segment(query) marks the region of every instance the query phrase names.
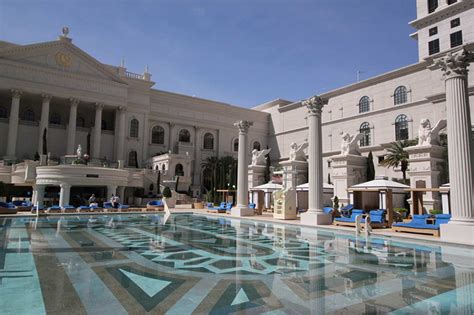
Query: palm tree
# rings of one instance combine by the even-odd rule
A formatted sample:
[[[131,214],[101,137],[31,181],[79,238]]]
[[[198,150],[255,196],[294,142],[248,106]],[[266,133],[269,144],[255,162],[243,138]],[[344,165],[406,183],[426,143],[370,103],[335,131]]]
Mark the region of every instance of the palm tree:
[[[211,190],[214,190],[216,185],[217,177],[217,170],[219,162],[218,158],[213,156],[209,157],[207,157],[205,161],[201,164],[202,169],[208,169],[212,171],[211,182]]]
[[[405,151],[405,148],[416,144],[416,140],[404,140],[402,141],[398,141],[390,143],[389,147],[386,149],[388,153],[385,156],[384,160],[379,164],[389,167],[395,168],[400,166],[402,171],[403,177],[404,182],[406,182],[406,172],[408,168],[408,159],[409,157],[408,152]]]

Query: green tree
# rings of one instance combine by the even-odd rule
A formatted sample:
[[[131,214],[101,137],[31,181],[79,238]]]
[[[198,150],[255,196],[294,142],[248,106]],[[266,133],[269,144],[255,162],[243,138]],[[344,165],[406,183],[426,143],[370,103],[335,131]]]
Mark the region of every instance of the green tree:
[[[398,141],[390,143],[389,147],[386,149],[388,153],[385,156],[384,160],[379,164],[389,167],[395,168],[400,166],[402,171],[404,183],[407,179],[406,176],[406,172],[408,168],[408,159],[409,155],[405,150],[406,147],[412,146],[416,144],[416,140],[404,140],[402,141]]]
[[[373,156],[372,151],[370,151],[367,158],[367,181],[370,181],[375,179],[375,169],[373,160]]]
[[[170,188],[166,186],[163,190],[163,197],[168,198],[170,198],[172,195]]]

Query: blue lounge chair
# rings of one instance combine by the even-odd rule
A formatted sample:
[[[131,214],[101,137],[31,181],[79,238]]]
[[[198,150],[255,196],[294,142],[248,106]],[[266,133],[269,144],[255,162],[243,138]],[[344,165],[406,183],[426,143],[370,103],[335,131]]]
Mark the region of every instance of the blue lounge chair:
[[[61,212],[62,210],[60,206],[58,205],[53,205],[49,207],[48,207],[46,211],[46,212],[50,213],[55,212]]]
[[[335,218],[333,223],[336,225],[353,226],[355,226],[355,220],[358,215],[361,215],[365,213],[365,210],[355,209],[353,211],[352,209],[351,217],[345,217]]]
[[[256,209],[256,204],[254,203],[249,203],[249,208],[252,209]]]
[[[149,202],[148,201],[146,208],[151,211],[160,211],[164,210],[164,205],[162,201],[163,200],[154,200]]]
[[[76,210],[76,208],[70,205],[65,205],[61,208],[66,212],[72,212]]]
[[[0,202],[0,214],[16,214],[18,210],[16,206],[14,204],[10,203]]]
[[[226,212],[226,208],[227,204],[226,202],[221,202],[219,206],[217,207],[208,207],[207,212],[214,213],[224,213]]]
[[[354,208],[354,206],[353,204],[349,204],[345,206],[344,206],[340,209],[341,215],[345,217],[349,217],[351,216],[351,212]]]
[[[27,201],[26,201],[17,200],[12,202],[13,205],[16,206],[18,211],[30,211],[33,205],[31,202]]]
[[[374,228],[381,227],[385,227],[387,226],[387,222],[385,218],[386,216],[386,211],[383,209],[376,209],[378,210],[373,210],[369,211],[370,221],[372,227]],[[361,222],[365,224],[365,218],[362,218]]]
[[[394,223],[392,226],[392,230],[396,232],[407,232],[423,234],[429,234],[435,236],[439,236],[439,230],[440,224],[444,224],[449,222],[451,215],[447,214],[440,214],[435,216],[434,218],[429,215],[425,214],[426,215],[413,215],[413,218],[411,222],[403,223]],[[427,219],[431,219],[435,221],[434,223],[427,223]]]
[[[88,206],[78,206],[80,207],[76,208],[77,212],[88,212],[90,211],[90,207]]]

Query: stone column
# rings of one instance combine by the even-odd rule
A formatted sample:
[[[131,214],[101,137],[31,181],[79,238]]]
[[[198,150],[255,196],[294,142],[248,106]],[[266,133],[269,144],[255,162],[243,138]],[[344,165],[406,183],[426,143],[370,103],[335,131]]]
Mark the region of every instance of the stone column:
[[[237,203],[236,207],[232,208],[232,215],[239,216],[251,216],[254,214],[254,210],[248,208],[248,140],[248,131],[253,122],[242,120],[235,123],[234,122],[234,126],[238,127],[239,131],[238,163],[237,190]]]
[[[95,105],[95,120],[93,134],[93,145],[91,157],[99,159],[101,158],[101,145],[102,123],[102,113],[104,106],[103,104],[97,103]]]
[[[124,159],[124,150],[125,140],[126,124],[125,120],[126,112],[126,108],[121,106],[122,107],[119,107],[117,111],[119,116],[118,121],[118,127],[116,130],[116,135],[117,137],[117,132],[118,130],[117,149],[117,155],[116,157],[118,161],[123,161]]]
[[[202,156],[201,158],[202,142],[202,132],[201,128],[197,127],[194,127],[195,129],[194,153],[194,164],[193,181],[193,185],[196,190],[200,190],[201,180],[201,162]]]
[[[59,205],[61,208],[67,205],[69,205],[70,199],[70,193],[71,185],[67,183],[61,183],[60,186],[60,198]]]
[[[49,115],[50,103],[52,96],[47,94],[42,94],[42,99],[43,97],[42,104],[41,119],[39,125],[39,136],[37,153],[41,155],[49,153],[47,152],[43,152],[43,135],[45,128],[48,132],[49,120]]]
[[[436,62],[441,68],[444,73],[446,92],[447,122],[449,147],[448,152],[449,163],[451,210],[452,218],[448,224],[440,224],[440,230],[441,238],[445,240],[467,242],[474,245],[474,178],[473,151],[472,147],[470,109],[468,90],[468,63],[474,59],[474,55],[465,50],[461,50],[453,54],[450,53]]]
[[[37,202],[40,205],[38,206],[43,206],[44,200],[44,195],[46,186],[44,185],[34,185],[33,189],[33,195],[32,202],[35,207]]]
[[[121,203],[124,204],[125,202],[124,196],[125,190],[126,187],[124,186],[119,186],[118,189],[117,193],[121,200]]]
[[[7,145],[6,156],[11,159],[16,159],[16,149],[18,129],[19,119],[19,115],[20,99],[23,92],[19,90],[13,89],[11,90],[12,96],[11,107],[9,121],[8,138]]]
[[[331,224],[332,219],[331,216],[323,212],[323,173],[322,140],[321,117],[323,105],[327,102],[318,96],[313,96],[307,100],[303,101],[303,105],[307,107],[308,111],[308,123],[309,127],[308,144],[308,169],[309,167],[308,178],[309,187],[308,194],[308,212],[301,214],[301,223],[308,225],[324,225]]]
[[[174,136],[173,138],[174,132],[174,128],[175,124],[171,122],[169,122],[169,131],[168,148],[170,152],[171,150],[171,153],[174,153],[174,142],[173,144]]]
[[[108,185],[107,188],[107,201],[109,201],[111,199],[112,195],[116,195],[117,193],[117,186],[115,185]]]
[[[69,122],[68,127],[67,148],[66,155],[74,155],[75,153],[75,142],[76,130],[77,114],[77,110],[79,102],[79,100],[72,98],[70,100],[70,107]]]
[[[146,160],[147,162],[149,157],[148,155],[149,153],[148,152],[150,140],[150,135],[151,131],[149,128],[149,119],[148,114],[144,114],[144,120],[143,124],[144,124],[143,130],[143,134],[142,153],[142,160],[146,162]]]

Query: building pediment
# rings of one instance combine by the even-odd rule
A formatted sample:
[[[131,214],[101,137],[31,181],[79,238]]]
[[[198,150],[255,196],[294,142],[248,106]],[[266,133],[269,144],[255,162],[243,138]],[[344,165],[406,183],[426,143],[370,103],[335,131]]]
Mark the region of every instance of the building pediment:
[[[63,71],[69,73],[75,73],[103,80],[111,80],[120,83],[127,84],[119,76],[94,58],[73,44],[67,38],[55,41],[36,44],[8,47],[0,50],[0,59],[11,61]]]

